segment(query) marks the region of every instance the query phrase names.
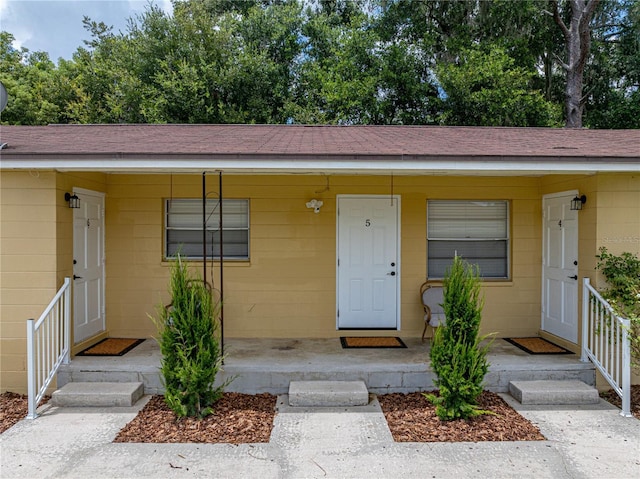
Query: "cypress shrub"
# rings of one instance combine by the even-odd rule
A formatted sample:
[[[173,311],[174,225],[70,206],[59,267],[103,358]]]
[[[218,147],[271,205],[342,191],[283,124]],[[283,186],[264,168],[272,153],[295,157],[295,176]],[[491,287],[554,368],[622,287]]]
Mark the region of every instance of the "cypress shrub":
[[[158,311],[158,318],[154,320],[158,329],[158,340],[162,354],[161,371],[165,386],[165,402],[178,416],[205,417],[213,411],[213,404],[220,398],[228,382],[214,387],[216,376],[221,369],[223,359],[217,333],[218,324],[219,304],[213,301],[211,293],[201,279],[190,275],[186,264],[178,257],[171,269],[170,289],[173,301],[169,307],[159,306]]]
[[[443,285],[443,307],[446,319],[445,324],[437,328],[433,340],[430,354],[432,367],[437,376],[435,383],[439,390],[439,397],[432,394],[425,395],[436,405],[436,413],[441,420],[450,420],[475,416],[488,413],[477,407],[478,399],[483,390],[483,382],[489,366],[486,356],[489,345],[481,346],[480,342],[485,338],[478,336],[483,303],[480,293],[479,269],[456,256],[452,265],[447,271]]]

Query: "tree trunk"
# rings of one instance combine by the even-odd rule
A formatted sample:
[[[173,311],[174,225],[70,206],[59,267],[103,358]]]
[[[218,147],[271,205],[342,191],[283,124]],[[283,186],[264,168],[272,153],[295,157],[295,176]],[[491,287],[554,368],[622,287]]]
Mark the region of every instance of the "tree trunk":
[[[565,103],[566,117],[566,128],[581,128],[584,104],[583,91],[583,75],[586,62],[590,49],[590,24],[594,11],[600,0],[569,0],[571,11],[569,26],[568,28],[560,16],[557,0],[551,0],[555,22],[559,26],[563,33],[565,41],[566,57],[566,62],[560,62],[566,73]]]

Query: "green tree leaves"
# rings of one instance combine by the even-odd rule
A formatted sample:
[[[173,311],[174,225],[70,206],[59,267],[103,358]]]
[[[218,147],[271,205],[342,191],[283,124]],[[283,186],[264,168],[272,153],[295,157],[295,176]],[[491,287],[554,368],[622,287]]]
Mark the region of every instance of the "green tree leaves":
[[[440,83],[446,95],[444,112],[441,119],[444,124],[453,125],[497,126],[560,126],[561,113],[557,106],[545,99],[542,92],[533,88],[534,73],[516,65],[514,60],[501,47],[491,47],[488,53],[479,48],[461,50],[457,63],[446,63],[439,66],[437,70]]]
[[[107,24],[85,17],[83,22],[91,37],[69,60],[53,64],[45,53],[12,48],[12,35],[3,31],[0,38],[0,77],[11,96],[1,122],[16,124],[77,123],[295,123],[345,124],[426,124],[516,126],[559,126],[562,122],[565,78],[558,59],[564,57],[563,33],[553,20],[549,0],[431,0],[427,2],[404,0],[321,0],[315,3],[298,0],[174,0],[172,15],[151,4],[140,14],[130,19],[126,32],[114,33]],[[585,126],[601,128],[640,127],[640,3],[636,0],[600,0],[592,24],[592,48],[584,69]],[[558,0],[559,14],[568,23],[569,2]]]

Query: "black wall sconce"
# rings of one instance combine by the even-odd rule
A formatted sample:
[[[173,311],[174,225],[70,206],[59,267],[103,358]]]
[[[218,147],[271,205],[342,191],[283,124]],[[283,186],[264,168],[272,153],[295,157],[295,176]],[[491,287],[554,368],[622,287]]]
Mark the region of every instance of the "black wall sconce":
[[[576,195],[571,201],[571,205],[570,209],[573,210],[578,211],[582,210],[583,206],[586,202],[587,198],[584,194],[580,196]]]
[[[80,208],[80,198],[75,194],[67,193],[66,192],[64,197],[65,199],[69,204],[69,208]]]

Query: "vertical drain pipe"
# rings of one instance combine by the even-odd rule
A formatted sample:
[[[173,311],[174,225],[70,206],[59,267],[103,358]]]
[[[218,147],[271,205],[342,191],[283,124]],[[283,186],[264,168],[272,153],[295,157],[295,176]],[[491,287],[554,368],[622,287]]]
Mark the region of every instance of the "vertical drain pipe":
[[[207,283],[206,270],[206,266],[207,262],[206,257],[206,202],[206,172],[202,172],[202,219],[203,249],[203,280],[205,287]]]
[[[223,269],[223,209],[222,178],[222,171],[219,171],[219,224],[220,246],[220,308],[221,352],[224,358],[224,297],[223,290],[224,292]]]

